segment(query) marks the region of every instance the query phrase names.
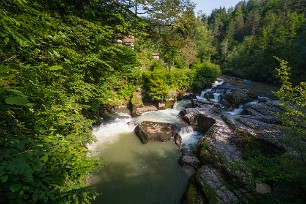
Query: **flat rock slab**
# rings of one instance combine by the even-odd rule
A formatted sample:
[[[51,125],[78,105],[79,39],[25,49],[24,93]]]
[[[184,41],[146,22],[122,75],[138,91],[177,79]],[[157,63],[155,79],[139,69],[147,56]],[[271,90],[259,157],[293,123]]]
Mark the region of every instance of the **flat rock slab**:
[[[231,204],[238,203],[238,200],[236,196],[225,184],[226,183],[223,178],[221,174],[215,169],[211,168],[207,166],[202,166],[196,174],[197,182],[198,180],[197,186],[198,184],[201,188],[204,194],[210,202],[208,203],[225,204]]]
[[[132,112],[132,116],[135,117],[140,116],[144,113],[152,111],[156,111],[158,110],[157,107],[156,107],[153,105],[144,105],[140,107],[134,107]]]
[[[179,160],[179,163],[183,166],[189,166],[195,168],[193,169],[198,169],[200,167],[200,163],[199,159],[195,156],[186,155],[182,155]]]
[[[153,122],[147,121],[143,121],[141,124],[137,125],[134,131],[143,144],[145,144],[150,141],[158,141],[162,142],[170,140],[175,134],[175,129],[173,125],[168,123]]]

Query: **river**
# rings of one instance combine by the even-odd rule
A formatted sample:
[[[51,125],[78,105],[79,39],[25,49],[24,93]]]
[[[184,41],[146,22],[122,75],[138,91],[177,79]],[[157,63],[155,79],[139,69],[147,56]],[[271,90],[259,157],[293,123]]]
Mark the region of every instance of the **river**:
[[[99,195],[93,203],[114,204],[157,204],[176,204],[180,203],[187,186],[187,175],[178,163],[178,159],[180,155],[180,151],[173,141],[163,142],[150,142],[143,145],[134,133],[134,127],[142,121],[154,121],[175,123],[179,122],[179,118],[177,117],[178,111],[171,109],[142,114],[144,115],[140,117],[132,119],[128,114],[118,113],[113,120],[94,128],[93,133],[97,138],[97,143],[90,147],[96,156],[100,156],[105,160],[106,166],[94,174],[92,183]]]
[[[190,106],[190,100],[180,102],[175,104],[174,109],[169,109],[146,113],[139,117],[135,118],[131,118],[128,114],[122,113],[115,113],[112,120],[102,123],[100,126],[93,129],[93,133],[97,138],[97,142],[89,147],[95,155],[104,159],[106,166],[94,174],[91,183],[97,191],[99,195],[93,203],[98,204],[175,204],[182,203],[182,197],[187,187],[188,177],[182,168],[178,163],[178,159],[180,155],[180,149],[175,145],[173,141],[163,142],[150,142],[146,144],[142,144],[133,131],[135,127],[143,121],[148,121],[174,123],[181,122],[178,117],[179,109],[183,106]],[[197,98],[201,100],[208,100],[215,103],[219,102],[221,92],[215,87],[222,87],[239,88],[246,88],[252,90],[261,97],[272,97],[271,90],[277,89],[258,83],[242,80],[223,78],[216,81],[212,84],[212,88],[204,89]],[[181,131],[182,140],[186,148],[194,147],[201,134],[197,132],[193,132],[192,128],[187,126]],[[239,114],[249,103],[241,105],[235,109],[230,111],[225,110],[227,114],[234,115]],[[209,99],[205,97],[206,93],[213,91],[213,98]],[[257,100],[253,100],[250,104],[259,102]]]

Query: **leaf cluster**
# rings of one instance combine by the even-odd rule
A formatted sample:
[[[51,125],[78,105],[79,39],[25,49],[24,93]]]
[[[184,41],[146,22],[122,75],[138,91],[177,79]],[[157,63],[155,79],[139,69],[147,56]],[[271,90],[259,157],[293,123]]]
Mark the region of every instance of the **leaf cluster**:
[[[126,97],[138,81],[139,74],[133,72],[136,61],[135,55],[131,48],[113,43],[113,30],[92,13],[98,12],[93,7],[98,1],[81,2],[75,5],[73,1],[37,1],[13,0],[11,1],[1,1],[0,6],[0,108],[1,113],[0,118],[0,202],[19,203],[90,203],[95,194],[88,186],[87,177],[97,166],[101,166],[101,161],[91,157],[86,145],[96,140],[91,133],[91,126],[94,121],[88,118],[96,119],[100,104],[113,104],[110,98],[117,100]]]

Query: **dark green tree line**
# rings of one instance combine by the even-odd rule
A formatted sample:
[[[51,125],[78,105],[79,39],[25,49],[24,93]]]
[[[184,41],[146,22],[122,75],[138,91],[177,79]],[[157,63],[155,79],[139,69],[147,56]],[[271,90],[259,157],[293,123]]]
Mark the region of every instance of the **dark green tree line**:
[[[276,72],[273,70],[276,65],[273,56],[277,56],[291,62],[294,69],[292,71],[293,77],[297,82],[305,80],[305,74],[303,60],[305,57],[305,46],[303,39],[306,19],[305,17],[306,5],[305,1],[293,0],[270,0],[264,1],[258,0],[240,1],[234,8],[230,8],[226,12],[225,8],[215,9],[208,18],[208,24],[210,29],[213,33],[215,39],[214,43],[218,51],[214,58],[215,62],[220,63],[223,71],[227,73],[260,81],[275,82],[275,78]]]

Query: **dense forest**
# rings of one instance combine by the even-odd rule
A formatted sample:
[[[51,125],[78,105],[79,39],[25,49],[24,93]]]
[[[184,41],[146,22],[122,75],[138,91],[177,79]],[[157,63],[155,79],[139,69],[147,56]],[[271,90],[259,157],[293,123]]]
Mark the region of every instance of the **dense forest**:
[[[212,83],[222,73],[278,84],[276,67],[280,66],[276,57],[288,61],[292,67],[292,76],[295,84],[305,80],[306,34],[306,2],[299,0],[253,0],[241,2],[228,10],[224,8],[215,9],[210,16],[201,15],[196,17],[194,11],[194,4],[188,0],[54,0],[5,0],[0,2],[0,135],[0,203],[90,203],[95,195],[94,190],[89,188],[87,180],[93,170],[104,165],[103,162],[91,156],[86,144],[96,141],[91,132],[92,124],[97,121],[101,109],[127,105],[136,88],[141,87],[145,89],[151,102],[164,101],[171,96],[171,89],[183,92],[189,90],[198,91]],[[135,36],[134,46],[119,43],[123,36]],[[151,53],[158,53],[161,60],[155,60]],[[305,86],[301,85],[298,91],[304,94]],[[305,108],[305,101],[295,102]],[[287,86],[283,93],[293,89]]]
[[[276,56],[289,62],[293,68],[292,75],[296,82],[305,81],[306,76],[305,67],[306,45],[305,41],[306,31],[306,23],[305,19],[306,1],[296,0],[250,0],[240,2],[233,8],[227,10],[224,8],[215,9],[209,17],[202,15],[201,20],[208,26],[214,37],[214,46],[217,51],[213,57],[214,61],[220,63],[222,68],[222,72],[259,81],[274,83],[276,74],[275,68],[279,63],[273,58]]]

